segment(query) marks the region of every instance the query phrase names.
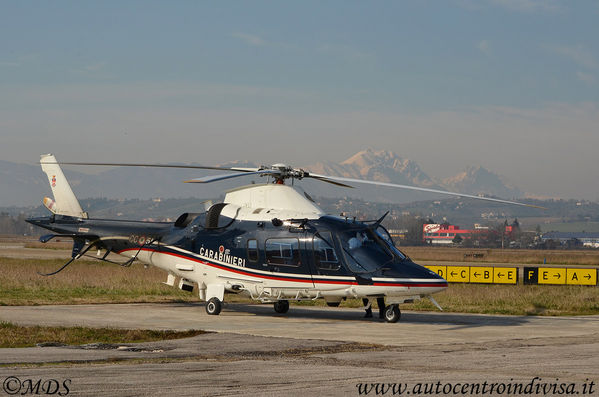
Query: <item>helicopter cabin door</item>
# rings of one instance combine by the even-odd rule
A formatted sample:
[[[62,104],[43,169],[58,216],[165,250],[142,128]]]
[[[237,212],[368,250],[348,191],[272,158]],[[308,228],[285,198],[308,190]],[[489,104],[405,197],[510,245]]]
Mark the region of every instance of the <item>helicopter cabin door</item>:
[[[342,265],[336,245],[331,232],[324,230],[311,236],[312,248],[312,256],[310,259],[312,270],[313,278],[318,278],[319,288],[323,288],[327,285],[326,280],[336,280],[331,288],[338,288],[338,282],[350,276],[345,267]]]
[[[281,283],[275,283],[284,286],[293,286],[299,288],[312,288],[314,285],[312,278],[310,259],[312,248],[311,238],[308,242],[305,232],[295,232],[291,236],[266,238],[265,244],[265,258],[268,269]]]

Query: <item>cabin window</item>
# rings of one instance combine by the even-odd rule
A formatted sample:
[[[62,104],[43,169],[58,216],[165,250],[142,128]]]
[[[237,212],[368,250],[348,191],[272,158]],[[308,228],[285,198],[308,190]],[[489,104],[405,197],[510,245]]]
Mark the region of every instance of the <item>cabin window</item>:
[[[257,262],[258,260],[258,247],[257,240],[253,239],[251,239],[247,241],[247,252],[248,260],[251,262]]]
[[[300,262],[299,244],[299,240],[295,238],[276,238],[272,239],[267,239],[265,243],[265,248],[267,263],[272,264],[290,266],[299,266]]]
[[[332,238],[330,232],[319,233],[319,237],[314,236],[313,243],[314,258],[317,268],[324,270],[332,270],[336,271],[340,268],[338,259],[332,242]]]

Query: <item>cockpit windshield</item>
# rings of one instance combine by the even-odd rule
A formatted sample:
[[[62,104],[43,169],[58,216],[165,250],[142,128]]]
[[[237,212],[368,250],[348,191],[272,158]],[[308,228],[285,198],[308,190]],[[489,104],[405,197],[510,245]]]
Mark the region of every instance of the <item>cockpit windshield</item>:
[[[362,229],[356,229],[342,232],[338,234],[341,246],[349,268],[352,272],[359,273],[369,273],[377,270],[394,259],[393,255],[390,251],[390,246],[385,241],[382,236],[375,234],[371,229],[366,228]]]
[[[379,226],[376,230],[377,235],[381,237],[387,244],[391,250],[393,254],[394,254],[402,261],[408,258],[407,257],[407,256],[397,248],[396,248],[394,243],[389,232],[383,226]]]

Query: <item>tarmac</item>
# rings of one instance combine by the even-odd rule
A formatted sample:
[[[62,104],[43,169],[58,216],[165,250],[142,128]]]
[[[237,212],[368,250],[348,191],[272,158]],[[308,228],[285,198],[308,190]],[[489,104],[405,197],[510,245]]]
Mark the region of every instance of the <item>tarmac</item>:
[[[201,303],[118,304],[0,307],[0,320],[23,325],[50,325],[184,330],[199,329],[210,332],[192,338],[139,344],[67,346],[54,346],[14,349],[0,349],[0,396],[34,394],[38,380],[41,394],[44,388],[62,395],[191,395],[214,396],[261,395],[312,396],[381,395],[435,394],[458,395],[478,390],[478,395],[556,395],[570,387],[580,395],[598,394],[599,372],[599,316],[558,317],[507,316],[429,312],[403,312],[400,322],[392,325],[376,319],[364,319],[360,309],[293,306],[286,315],[276,314],[270,305],[228,304],[219,316],[208,316]],[[535,393],[524,393],[527,386]]]

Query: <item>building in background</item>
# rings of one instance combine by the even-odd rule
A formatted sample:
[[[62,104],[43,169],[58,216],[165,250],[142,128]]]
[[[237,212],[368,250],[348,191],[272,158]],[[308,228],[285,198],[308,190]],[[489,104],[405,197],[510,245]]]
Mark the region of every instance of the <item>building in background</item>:
[[[592,248],[599,248],[599,233],[581,232],[547,232],[542,235],[541,238],[544,243],[551,241],[559,242],[560,245],[565,246],[580,246]]]
[[[408,234],[408,229],[389,229],[388,231],[394,241],[405,240],[406,236],[407,232]]]
[[[501,231],[498,232],[488,227],[475,224],[473,229],[460,229],[459,226],[446,223],[440,224],[423,224],[423,233],[422,238],[424,243],[428,244],[445,245],[456,243],[460,243],[467,240],[477,240],[475,241],[487,240],[493,237],[501,236]],[[504,227],[504,237],[508,241],[517,229],[516,223],[511,225],[506,224]]]

